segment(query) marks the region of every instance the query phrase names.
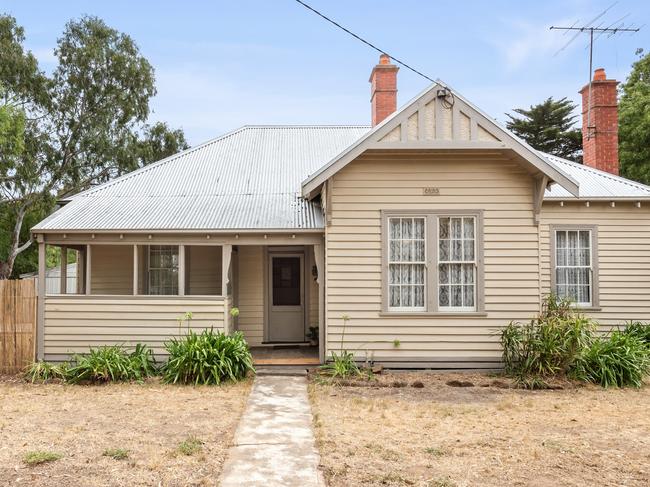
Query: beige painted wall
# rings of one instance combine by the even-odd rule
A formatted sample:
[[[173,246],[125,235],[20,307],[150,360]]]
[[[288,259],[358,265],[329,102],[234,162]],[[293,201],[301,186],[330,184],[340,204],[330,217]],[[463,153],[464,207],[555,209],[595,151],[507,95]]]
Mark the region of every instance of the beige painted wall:
[[[238,301],[237,305],[240,311],[238,319],[238,328],[251,346],[261,345],[263,338],[264,302],[264,246],[239,246],[238,257],[238,281],[234,284],[238,286]]]
[[[93,245],[91,249],[91,293],[95,295],[133,295],[133,247],[129,245]]]
[[[93,295],[133,295],[133,247],[129,245],[92,245],[91,267],[91,291]],[[208,295],[212,296],[221,295],[222,246],[195,245],[191,246],[185,246],[186,254],[186,295]],[[146,266],[148,246],[139,246],[139,293],[146,294],[145,290],[147,282]]]
[[[318,326],[319,314],[319,291],[317,282],[312,274],[312,268],[315,264],[314,255],[312,246],[305,247],[306,259],[305,277],[309,288],[308,317],[306,329],[306,333],[308,332],[310,326]]]
[[[221,286],[222,274],[222,246],[186,246],[186,294],[191,295],[221,295],[222,290]]]
[[[334,177],[331,201],[331,224],[326,230],[327,274],[327,355],[339,349],[343,322],[341,315],[348,314],[350,319],[346,333],[346,348],[381,361],[397,363],[428,362],[469,367],[499,362],[500,351],[495,331],[512,320],[525,321],[539,313],[542,295],[550,293],[550,224],[598,225],[598,249],[600,310],[587,312],[606,329],[629,320],[650,321],[650,207],[643,205],[638,209],[634,202],[618,202],[614,208],[608,203],[574,203],[544,202],[539,227],[533,224],[531,177],[515,163],[490,157],[471,158],[432,156],[366,155],[353,162]],[[484,210],[485,315],[480,316],[463,315],[397,316],[381,313],[381,261],[380,210]],[[422,196],[422,187],[440,187],[439,196]],[[397,338],[399,347],[392,345]]]
[[[526,320],[538,312],[540,304],[538,245],[538,229],[533,222],[532,197],[532,179],[518,164],[494,156],[477,158],[450,156],[395,156],[365,156],[353,162],[335,176],[331,201],[331,224],[326,230],[327,274],[327,354],[339,350],[344,312],[351,317],[346,333],[346,347],[362,357],[367,354],[377,360],[400,362],[410,361],[448,363],[463,366],[477,366],[499,362],[500,352],[495,330],[513,319]],[[425,317],[381,316],[381,261],[380,214],[381,210],[441,210],[484,210],[485,316],[429,316]],[[423,187],[440,187],[439,196],[423,196]],[[392,345],[395,339],[401,340],[399,348]]]
[[[146,296],[128,297],[68,296],[63,297],[51,296],[45,298],[45,322],[44,329],[45,359],[57,360],[70,353],[87,352],[89,347],[117,344],[132,345],[139,342],[146,343],[154,348],[155,353],[164,353],[163,346],[164,341],[179,334],[178,318],[188,311],[193,313],[191,327],[196,330],[211,327],[218,329],[223,328],[223,300],[219,298],[163,297],[150,297]]]
[[[598,253],[600,310],[587,313],[604,325],[618,325],[630,320],[650,321],[650,208],[646,205],[636,208],[634,202],[618,202],[613,209],[609,203],[590,203],[589,208],[583,203],[565,203],[562,208],[558,202],[544,202],[540,227],[541,245],[542,281],[544,293],[550,292],[550,224],[579,224],[598,225]]]

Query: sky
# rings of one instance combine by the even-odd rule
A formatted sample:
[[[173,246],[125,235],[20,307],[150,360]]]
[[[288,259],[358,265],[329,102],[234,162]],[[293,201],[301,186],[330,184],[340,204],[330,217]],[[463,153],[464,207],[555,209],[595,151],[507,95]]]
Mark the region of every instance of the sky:
[[[56,67],[54,49],[67,21],[89,14],[102,18],[112,27],[131,36],[155,69],[157,94],[152,101],[151,121],[164,121],[174,128],[182,128],[192,146],[247,124],[368,124],[370,120],[370,89],[368,78],[379,54],[316,16],[293,0],[134,1],[0,0],[0,13],[12,14],[26,31],[25,45],[36,55],[44,71]],[[520,1],[333,0],[305,0],[317,9],[433,79],[439,78],[502,123],[513,108],[531,106],[551,96],[579,101],[578,91],[588,80],[589,64],[586,34],[558,53],[571,36],[549,30],[549,26],[587,23],[611,5],[611,9],[601,18],[607,25],[627,15],[624,22],[643,27],[639,33],[597,38],[594,49],[594,68],[605,67],[608,77],[624,81],[640,47],[650,50],[650,2],[646,0],[574,0]],[[431,82],[403,68],[398,73],[398,107],[408,102]]]

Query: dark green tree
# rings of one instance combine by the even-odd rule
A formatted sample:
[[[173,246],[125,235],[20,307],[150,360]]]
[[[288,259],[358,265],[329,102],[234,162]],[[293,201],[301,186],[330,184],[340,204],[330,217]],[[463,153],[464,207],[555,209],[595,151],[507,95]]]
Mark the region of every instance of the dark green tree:
[[[158,122],[145,128],[144,133],[144,138],[140,139],[139,164],[140,167],[152,161],[157,161],[167,157],[190,147],[185,137],[184,132],[180,129],[171,129],[165,122]]]
[[[635,180],[645,184],[650,184],[650,54],[643,55],[643,49],[638,49],[637,53],[640,57],[632,66],[632,70],[626,81],[621,87],[621,95],[619,105],[619,149],[620,171],[621,175],[627,178]]]
[[[46,76],[39,68],[35,57],[23,47],[24,32],[13,17],[0,15],[0,84],[2,97],[0,114],[0,127],[14,127],[12,120],[22,119],[20,144],[13,143],[9,135],[0,138],[0,223],[0,279],[14,275],[14,265],[19,255],[29,249],[32,242],[28,227],[50,212],[59,195],[74,193],[167,155],[169,151],[187,147],[182,131],[171,130],[164,124],[146,125],[151,97],[155,94],[154,71],[130,37],[109,27],[99,18],[87,16],[67,24],[55,50],[58,64],[51,76]],[[34,262],[34,257],[21,259],[21,273]],[[12,149],[4,151],[3,145]]]
[[[573,114],[576,107],[571,101],[566,98],[555,100],[551,96],[542,103],[530,106],[529,109],[517,108],[512,111],[516,114],[506,114],[509,119],[506,123],[507,128],[523,139],[534,148],[543,152],[578,162],[582,162],[582,137],[581,130],[574,127],[577,116]]]
[[[120,174],[142,167],[152,162],[161,160],[172,155],[189,148],[188,144],[183,131],[179,129],[171,130],[165,122],[158,122],[152,125],[145,125],[139,134],[133,134],[130,142],[124,146],[124,151],[119,166]]]

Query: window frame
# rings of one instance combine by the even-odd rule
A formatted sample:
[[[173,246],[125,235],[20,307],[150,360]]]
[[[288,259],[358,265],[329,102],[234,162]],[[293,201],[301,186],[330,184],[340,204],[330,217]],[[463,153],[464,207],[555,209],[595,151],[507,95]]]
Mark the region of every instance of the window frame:
[[[574,224],[551,224],[549,228],[550,252],[550,267],[549,271],[550,277],[550,293],[557,295],[557,231],[590,231],[590,241],[591,287],[591,303],[574,303],[574,307],[584,310],[600,310],[599,287],[599,264],[598,241],[598,225]]]
[[[155,245],[147,245],[147,295],[152,296],[180,296],[180,285],[178,277],[181,270],[180,260],[181,258],[181,249],[180,245],[155,244]],[[152,276],[152,270],[155,271],[176,271],[176,277],[175,284],[172,289],[175,287],[175,293],[157,293],[153,294],[151,291],[152,286],[151,282]],[[152,249],[157,248],[159,249],[164,247],[169,248],[176,248],[177,263],[175,267],[152,267],[151,264]]]
[[[453,240],[451,237],[451,218],[461,218],[461,232],[464,232],[463,223],[465,218],[472,218],[474,229],[474,259],[471,261],[457,261],[447,260],[443,261],[440,257],[440,238],[438,234],[436,243],[435,241],[437,255],[437,259],[435,264],[438,272],[440,271],[440,266],[445,264],[449,265],[458,264],[472,265],[474,274],[473,276],[474,298],[474,306],[470,307],[464,306],[440,306],[440,288],[439,277],[437,284],[438,287],[436,297],[438,306],[438,310],[445,312],[457,313],[462,313],[473,312],[477,310],[478,303],[477,296],[478,277],[477,246],[477,230],[478,222],[476,217],[472,215],[439,215],[435,218],[440,230],[440,218],[446,218],[450,219],[449,237],[448,241],[451,243]],[[450,289],[453,285],[451,282],[451,273],[449,274],[450,282],[448,285]],[[462,234],[460,241],[463,242],[466,240]],[[452,250],[450,245],[449,252],[451,257]],[[451,301],[451,293],[449,297]]]
[[[395,316],[457,316],[461,317],[472,316],[485,316],[484,295],[484,279],[483,210],[473,209],[449,210],[400,210],[380,210],[381,220],[381,308],[380,315]],[[397,217],[411,218],[416,217],[425,217],[425,309],[397,308],[389,308],[389,218]],[[474,217],[475,224],[475,308],[456,308],[439,306],[439,245],[438,241],[439,217]]]
[[[412,214],[414,215],[390,215],[386,217],[388,231],[386,235],[387,239],[387,295],[388,300],[386,304],[388,312],[404,312],[408,313],[415,312],[424,312],[427,308],[428,294],[429,290],[428,277],[428,257],[429,253],[428,244],[428,230],[429,220],[426,215]],[[424,229],[424,261],[396,261],[394,262],[390,260],[390,245],[391,241],[390,234],[390,223],[391,219],[400,219],[400,229],[402,219],[413,219],[423,219]],[[423,293],[424,301],[423,306],[400,306],[396,307],[390,306],[390,264],[399,265],[424,265],[424,274]],[[411,236],[410,241],[417,240]],[[405,239],[399,238],[400,243]],[[402,283],[399,284],[401,289]],[[411,287],[415,287],[412,283]]]

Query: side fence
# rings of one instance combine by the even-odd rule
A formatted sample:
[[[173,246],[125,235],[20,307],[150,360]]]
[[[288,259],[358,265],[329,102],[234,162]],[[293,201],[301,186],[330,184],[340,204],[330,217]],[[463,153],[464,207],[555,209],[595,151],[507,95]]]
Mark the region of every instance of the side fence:
[[[0,280],[0,373],[11,374],[18,372],[36,358],[37,291],[36,279],[24,279],[22,280]]]

